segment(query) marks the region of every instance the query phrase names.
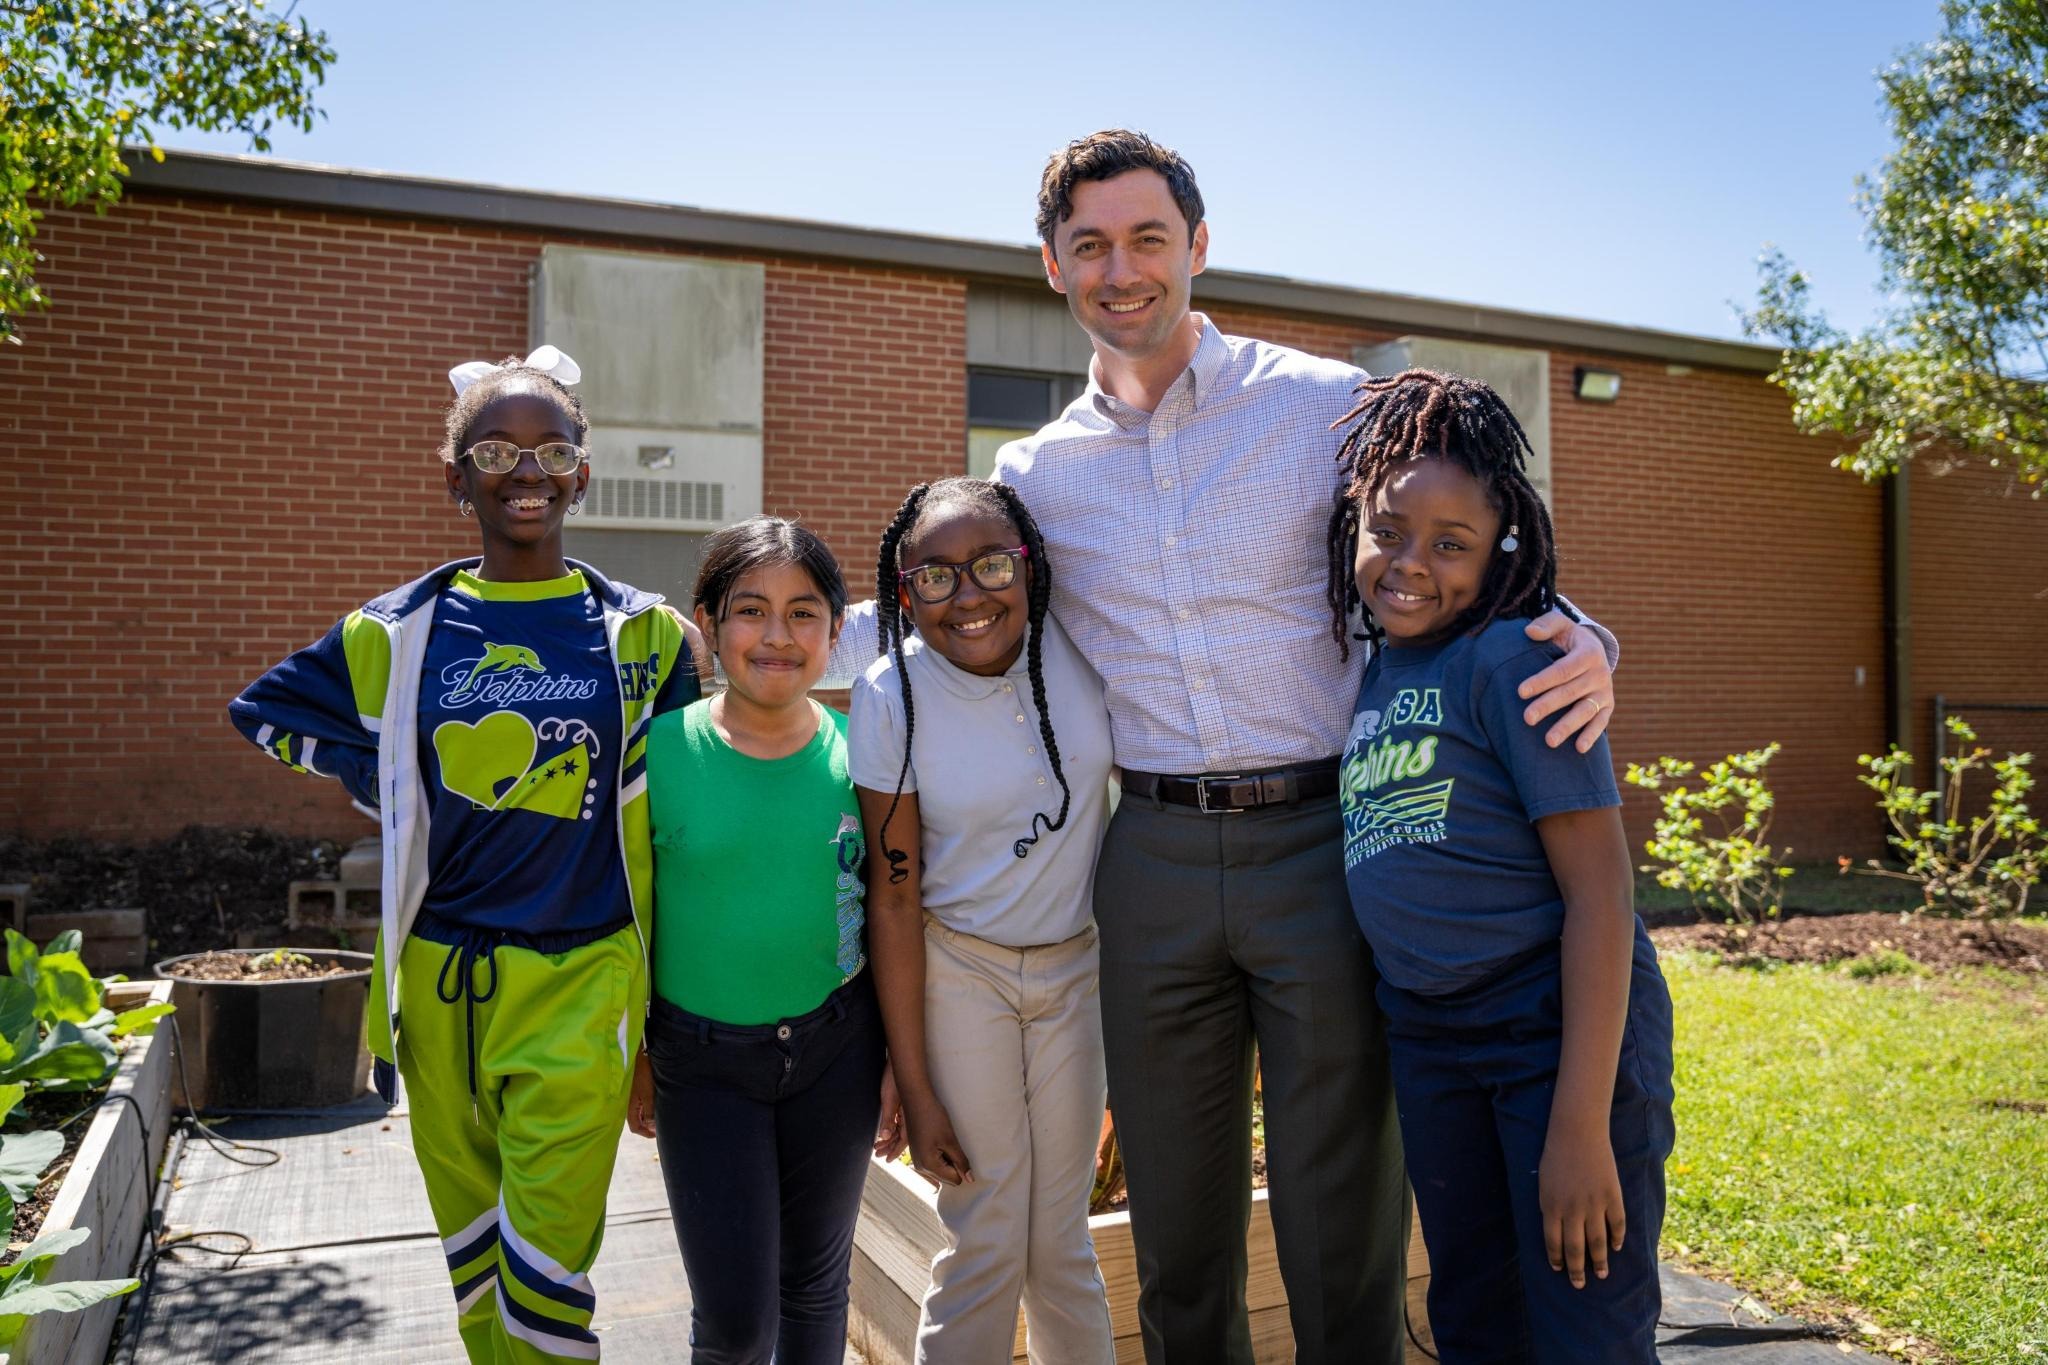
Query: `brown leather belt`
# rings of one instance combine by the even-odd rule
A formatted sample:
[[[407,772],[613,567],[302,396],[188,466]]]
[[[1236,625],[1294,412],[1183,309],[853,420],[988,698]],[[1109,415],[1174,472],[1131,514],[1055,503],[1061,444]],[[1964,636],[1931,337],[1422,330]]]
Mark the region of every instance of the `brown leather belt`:
[[[1123,795],[1195,808],[1207,813],[1231,813],[1327,797],[1338,793],[1341,760],[1335,757],[1258,773],[1175,776],[1125,770],[1122,775]]]

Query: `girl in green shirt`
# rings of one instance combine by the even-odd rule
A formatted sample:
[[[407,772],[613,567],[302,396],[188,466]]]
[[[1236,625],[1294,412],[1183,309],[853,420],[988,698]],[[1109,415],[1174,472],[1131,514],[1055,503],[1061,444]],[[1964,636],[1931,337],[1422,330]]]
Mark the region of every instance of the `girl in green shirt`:
[[[847,593],[837,561],[813,533],[787,520],[758,516],[712,535],[695,587],[696,618],[729,681],[726,691],[649,724],[646,755],[655,878],[654,997],[628,1115],[635,1132],[656,1137],[692,1299],[692,1359],[700,1364],[838,1365],[844,1353],[852,1236],[881,1103],[886,1047],[866,958],[863,889],[865,842],[846,760],[845,717],[809,699],[843,621]]]

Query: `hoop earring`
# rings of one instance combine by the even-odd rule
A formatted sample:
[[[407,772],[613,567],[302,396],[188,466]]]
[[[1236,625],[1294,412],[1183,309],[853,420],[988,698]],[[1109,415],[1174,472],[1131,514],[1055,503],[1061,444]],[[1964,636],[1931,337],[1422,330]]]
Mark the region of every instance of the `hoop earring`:
[[[1506,536],[1501,540],[1499,548],[1505,552],[1514,552],[1519,546],[1518,534],[1518,525],[1511,525]]]
[[[471,502],[467,497],[458,498],[458,507],[460,515],[466,518],[473,516],[473,507]]]
[[[578,493],[567,510],[568,515],[574,516],[580,514],[583,504],[585,495],[582,493]]]

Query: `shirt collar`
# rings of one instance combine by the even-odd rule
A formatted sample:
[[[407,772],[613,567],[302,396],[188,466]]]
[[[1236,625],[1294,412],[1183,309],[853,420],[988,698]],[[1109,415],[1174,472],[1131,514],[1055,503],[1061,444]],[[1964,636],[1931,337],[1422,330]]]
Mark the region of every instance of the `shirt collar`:
[[[1198,410],[1209,393],[1228,356],[1228,347],[1223,336],[1206,314],[1191,312],[1201,327],[1197,349],[1187,369],[1169,390],[1169,394],[1184,381],[1192,386],[1192,406]],[[1089,365],[1087,395],[1096,411],[1121,429],[1131,430],[1144,426],[1153,414],[1111,395],[1100,385],[1100,357],[1092,357]]]
[[[1010,669],[1001,675],[987,676],[970,673],[957,666],[928,644],[909,657],[921,661],[926,676],[949,693],[966,700],[982,700],[995,695],[1006,685],[1020,686],[1020,679],[1028,680],[1029,649],[1027,645]]]

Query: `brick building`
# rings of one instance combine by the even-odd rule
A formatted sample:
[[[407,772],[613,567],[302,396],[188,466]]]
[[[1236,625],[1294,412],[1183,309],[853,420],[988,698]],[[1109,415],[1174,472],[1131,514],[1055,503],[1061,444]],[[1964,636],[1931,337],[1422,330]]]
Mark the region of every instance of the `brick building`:
[[[19,583],[0,615],[10,705],[0,717],[0,819],[19,832],[145,838],[201,822],[350,837],[370,831],[334,786],[296,777],[250,753],[222,711],[246,680],[368,597],[474,546],[443,492],[435,455],[450,363],[523,352],[541,330],[583,360],[595,426],[593,516],[572,524],[571,553],[676,596],[710,527],[753,509],[804,516],[863,577],[879,529],[910,483],[976,466],[1079,389],[1088,351],[1028,248],[182,153],[139,168],[123,203],[107,214],[52,210],[39,239],[54,312],[23,320],[24,346],[0,354],[0,427],[18,514],[0,525],[0,549]],[[1878,829],[1854,760],[1894,736],[1925,754],[1935,695],[1975,702],[2048,702],[2048,505],[2009,490],[1996,471],[1914,472],[1906,489],[1875,490],[1827,467],[1831,447],[1795,435],[1765,348],[1215,270],[1195,280],[1195,301],[1225,329],[1380,368],[1406,359],[1464,369],[1495,381],[1539,431],[1569,591],[1625,643],[1613,744],[1618,763],[1669,752],[1701,759],[1777,739],[1778,834],[1803,858],[1876,852]],[[1986,716],[1987,739],[2043,748],[2048,716]],[[1620,377],[1614,402],[1578,397],[1585,369]],[[1630,794],[1631,833],[1647,831],[1647,803]]]

